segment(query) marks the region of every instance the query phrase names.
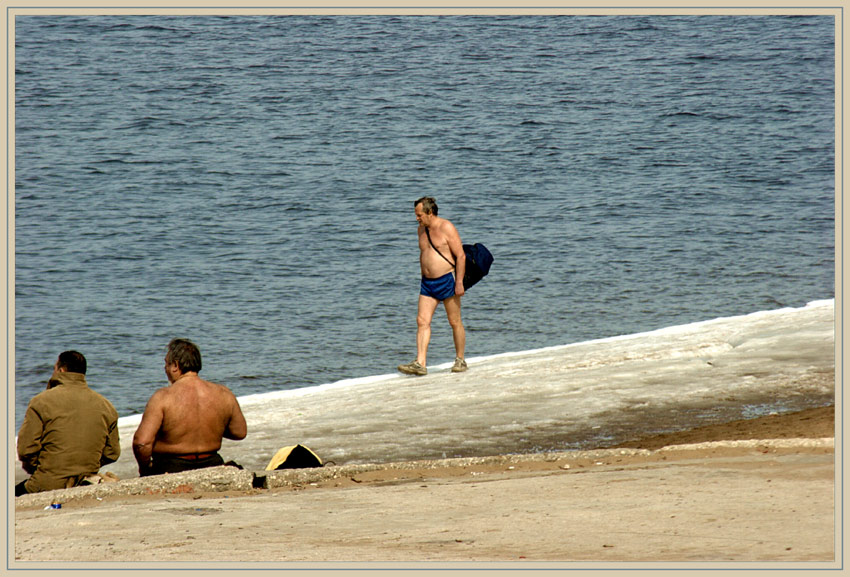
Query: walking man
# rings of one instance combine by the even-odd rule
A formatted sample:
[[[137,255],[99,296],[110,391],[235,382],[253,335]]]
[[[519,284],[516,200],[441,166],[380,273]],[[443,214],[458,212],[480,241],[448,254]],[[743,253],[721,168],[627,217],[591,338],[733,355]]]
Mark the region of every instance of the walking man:
[[[417,318],[417,356],[415,360],[397,368],[404,374],[427,375],[427,351],[431,335],[431,321],[439,302],[443,303],[452,332],[457,355],[451,372],[462,372],[468,369],[464,359],[465,343],[465,332],[461,318],[461,298],[464,293],[463,281],[466,263],[460,237],[454,225],[449,221],[438,216],[438,207],[434,198],[424,197],[415,201],[414,206],[418,227],[418,237],[420,256],[421,279]]]

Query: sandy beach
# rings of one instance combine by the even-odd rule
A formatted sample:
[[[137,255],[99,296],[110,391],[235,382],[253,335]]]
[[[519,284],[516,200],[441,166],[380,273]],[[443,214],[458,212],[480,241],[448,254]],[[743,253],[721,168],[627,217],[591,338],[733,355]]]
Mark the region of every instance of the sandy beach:
[[[635,563],[686,568],[696,563],[726,568],[776,563],[801,568],[836,568],[834,407],[821,408],[715,425],[640,440],[615,447],[586,451],[348,466],[281,472],[242,471],[231,467],[120,482],[20,497],[15,503],[13,568],[88,567],[124,569],[206,566],[214,562],[214,568],[468,568],[477,563],[504,569],[614,567]]]

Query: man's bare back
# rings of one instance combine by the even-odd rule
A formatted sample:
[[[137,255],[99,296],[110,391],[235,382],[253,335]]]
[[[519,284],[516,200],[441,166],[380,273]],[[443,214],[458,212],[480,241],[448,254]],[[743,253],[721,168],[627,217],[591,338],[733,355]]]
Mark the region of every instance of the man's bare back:
[[[191,373],[184,376],[171,385],[156,392],[150,401],[152,410],[161,415],[161,423],[155,437],[153,452],[163,454],[181,454],[214,452],[221,448],[221,438],[242,439],[245,435],[239,431],[245,430],[243,416],[234,396],[226,387],[206,381]]]
[[[155,392],[148,402],[133,439],[133,451],[140,468],[140,475],[147,474],[156,455],[192,455],[216,453],[220,449],[222,438],[241,440],[247,436],[247,425],[236,398],[230,390],[223,386],[203,380],[194,372],[181,373],[176,364],[166,365],[166,371],[172,384]]]

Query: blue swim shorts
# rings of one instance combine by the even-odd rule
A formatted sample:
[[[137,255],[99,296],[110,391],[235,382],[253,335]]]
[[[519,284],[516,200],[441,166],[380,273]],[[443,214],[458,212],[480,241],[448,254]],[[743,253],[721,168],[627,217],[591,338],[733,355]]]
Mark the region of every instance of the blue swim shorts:
[[[439,301],[442,301],[455,295],[455,278],[453,273],[450,272],[436,279],[427,278],[423,276],[421,280],[420,290],[420,294],[426,296],[431,297]]]

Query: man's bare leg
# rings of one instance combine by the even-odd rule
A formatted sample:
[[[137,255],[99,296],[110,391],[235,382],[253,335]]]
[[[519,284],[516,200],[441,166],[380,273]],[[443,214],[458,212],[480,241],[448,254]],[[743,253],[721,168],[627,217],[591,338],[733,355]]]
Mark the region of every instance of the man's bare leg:
[[[436,299],[423,295],[419,295],[417,322],[417,361],[422,367],[426,367],[427,353],[431,335],[431,322],[435,311],[439,303]]]
[[[456,295],[445,300],[444,303],[449,323],[452,329],[454,343],[456,350],[456,358],[464,359],[465,349],[465,330],[461,318],[461,297]]]

